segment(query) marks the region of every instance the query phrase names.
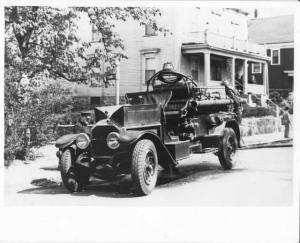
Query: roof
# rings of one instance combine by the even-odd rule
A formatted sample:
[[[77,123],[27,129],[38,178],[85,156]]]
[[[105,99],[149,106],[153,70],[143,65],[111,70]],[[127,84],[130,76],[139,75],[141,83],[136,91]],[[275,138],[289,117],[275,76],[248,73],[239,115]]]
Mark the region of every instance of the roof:
[[[250,21],[248,26],[249,40],[250,41],[262,44],[283,43],[290,42],[294,42],[294,15],[287,15],[285,16],[279,16],[267,18],[261,18],[255,19]]]

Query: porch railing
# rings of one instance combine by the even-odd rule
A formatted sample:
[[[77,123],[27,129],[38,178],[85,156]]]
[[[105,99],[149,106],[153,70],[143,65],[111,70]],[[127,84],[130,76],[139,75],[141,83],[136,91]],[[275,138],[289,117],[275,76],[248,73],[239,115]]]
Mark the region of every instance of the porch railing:
[[[207,31],[197,31],[193,32],[187,32],[183,33],[182,39],[182,43],[187,44],[196,43],[203,44],[207,44],[216,47],[223,48],[231,50],[234,50],[247,53],[259,55],[266,56],[265,47],[262,45],[244,40],[237,39],[235,36],[231,37],[216,33]]]

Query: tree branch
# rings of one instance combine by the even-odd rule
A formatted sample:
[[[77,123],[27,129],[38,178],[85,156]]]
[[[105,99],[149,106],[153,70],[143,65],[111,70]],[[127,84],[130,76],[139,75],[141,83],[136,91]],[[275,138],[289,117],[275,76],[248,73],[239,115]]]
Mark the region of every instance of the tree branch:
[[[73,82],[82,82],[87,80],[87,78],[69,78],[63,74],[57,71],[53,71],[54,74],[68,81]]]

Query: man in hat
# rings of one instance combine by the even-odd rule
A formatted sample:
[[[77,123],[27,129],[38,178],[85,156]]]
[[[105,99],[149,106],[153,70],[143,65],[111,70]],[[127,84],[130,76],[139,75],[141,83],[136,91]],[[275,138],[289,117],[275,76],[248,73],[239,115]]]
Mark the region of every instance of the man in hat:
[[[74,129],[74,133],[85,133],[89,134],[90,132],[90,128],[87,126],[90,124],[91,120],[91,113],[89,112],[83,112],[82,111],[81,116],[76,124],[75,123]]]

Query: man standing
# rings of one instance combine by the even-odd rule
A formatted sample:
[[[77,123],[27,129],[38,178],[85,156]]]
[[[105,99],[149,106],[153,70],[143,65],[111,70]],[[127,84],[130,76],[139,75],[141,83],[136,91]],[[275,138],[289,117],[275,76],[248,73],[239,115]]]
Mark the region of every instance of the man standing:
[[[283,111],[282,116],[282,126],[283,124],[285,128],[284,132],[284,136],[285,138],[289,138],[290,126],[291,122],[289,112],[289,108],[286,106]]]
[[[81,116],[76,124],[75,124],[73,132],[76,134],[77,133],[85,133],[89,134],[90,132],[90,128],[87,126],[90,124],[91,120],[91,113],[89,112],[83,112],[82,111]]]

